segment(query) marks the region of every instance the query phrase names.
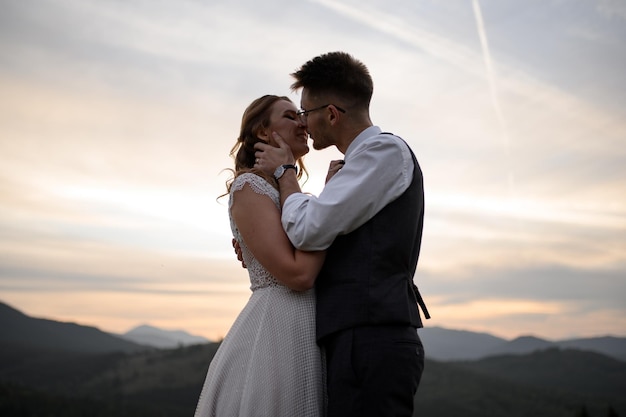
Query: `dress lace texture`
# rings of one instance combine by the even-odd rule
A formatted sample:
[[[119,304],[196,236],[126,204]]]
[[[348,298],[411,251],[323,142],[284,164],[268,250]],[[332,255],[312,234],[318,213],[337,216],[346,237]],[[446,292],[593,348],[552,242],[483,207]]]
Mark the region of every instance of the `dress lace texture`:
[[[294,291],[279,283],[254,257],[245,245],[231,216],[231,227],[234,237],[239,241],[250,279],[252,292],[250,298],[240,313],[211,361],[196,409],[195,417],[322,417],[324,392],[321,354],[315,340],[315,294],[313,289],[302,292]],[[280,208],[279,193],[272,185],[257,175],[246,173],[236,178],[231,186],[229,206],[229,213],[238,191],[248,184],[254,192],[267,196]]]
[[[251,253],[245,244],[231,215],[230,217],[231,230],[234,237],[239,243],[242,250],[242,255],[250,275],[251,289],[253,291],[260,288],[271,286],[281,285],[258,261]],[[276,206],[280,209],[280,199],[278,190],[276,189],[264,179],[257,175],[250,173],[244,173],[235,178],[231,186],[229,204],[229,215],[235,198],[235,193],[243,189],[245,185],[249,185],[255,193],[267,196],[274,202]]]

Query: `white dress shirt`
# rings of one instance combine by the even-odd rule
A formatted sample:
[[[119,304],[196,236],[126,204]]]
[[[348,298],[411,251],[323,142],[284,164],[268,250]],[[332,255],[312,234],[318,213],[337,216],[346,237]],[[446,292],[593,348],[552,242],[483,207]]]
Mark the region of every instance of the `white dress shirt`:
[[[400,196],[409,186],[412,180],[414,165],[408,146],[403,140],[393,135],[383,134],[378,126],[371,126],[360,133],[349,146],[345,154],[345,165],[325,186],[319,197],[301,193],[292,194],[285,200],[282,210],[282,224],[292,244],[298,249],[310,251],[327,249],[337,236],[350,233],[368,221],[388,204]]]

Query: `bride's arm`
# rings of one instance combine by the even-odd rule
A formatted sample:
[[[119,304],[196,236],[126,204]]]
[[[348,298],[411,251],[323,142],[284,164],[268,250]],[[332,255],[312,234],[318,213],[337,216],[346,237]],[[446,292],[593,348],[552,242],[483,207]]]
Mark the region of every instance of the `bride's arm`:
[[[284,231],[281,223],[279,210],[271,199],[267,196],[254,192],[247,183],[241,190],[235,192],[231,209],[231,215],[246,245],[262,266],[282,283],[293,290],[302,291],[312,288],[324,260],[325,252],[305,252],[294,249]]]

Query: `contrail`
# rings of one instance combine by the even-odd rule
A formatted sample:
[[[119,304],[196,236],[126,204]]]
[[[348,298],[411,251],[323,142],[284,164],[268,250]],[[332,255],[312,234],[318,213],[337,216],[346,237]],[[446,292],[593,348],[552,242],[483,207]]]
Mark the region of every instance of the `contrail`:
[[[319,4],[349,18],[362,23],[414,46],[437,58],[445,61],[472,74],[483,75],[484,73],[474,53],[469,49],[447,39],[421,29],[418,25],[409,25],[400,18],[380,10],[368,10],[366,6],[354,7],[348,4],[331,0],[308,0]],[[514,188],[514,179],[512,170],[510,166],[510,148],[508,127],[498,99],[495,73],[493,67],[480,7],[478,0],[472,0],[474,13],[482,49],[482,55],[487,75],[491,99],[501,131],[502,143],[508,168],[507,178],[509,194],[512,196]],[[527,95],[529,86],[525,86],[521,91],[517,83],[511,84],[509,79],[509,88],[513,88],[517,94]]]
[[[496,79],[493,67],[481,10],[478,0],[472,0],[473,8],[476,20],[477,28],[483,54],[492,102],[499,124],[500,124],[503,138],[503,146],[505,147],[507,162],[510,166],[510,145],[508,127],[499,102],[496,85]],[[514,189],[514,181],[513,172],[509,166],[508,179],[509,192],[512,193]]]

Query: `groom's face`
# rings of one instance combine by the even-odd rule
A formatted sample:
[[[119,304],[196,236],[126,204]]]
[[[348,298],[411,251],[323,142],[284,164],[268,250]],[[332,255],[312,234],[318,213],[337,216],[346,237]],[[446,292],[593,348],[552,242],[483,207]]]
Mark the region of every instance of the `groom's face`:
[[[324,107],[307,114],[303,121],[306,125],[307,131],[313,143],[312,145],[314,149],[319,150],[324,149],[334,144],[328,130],[328,118],[330,114],[328,107]],[[305,110],[318,108],[330,103],[322,102],[325,99],[313,95],[305,88],[303,88],[301,96],[301,109]]]

